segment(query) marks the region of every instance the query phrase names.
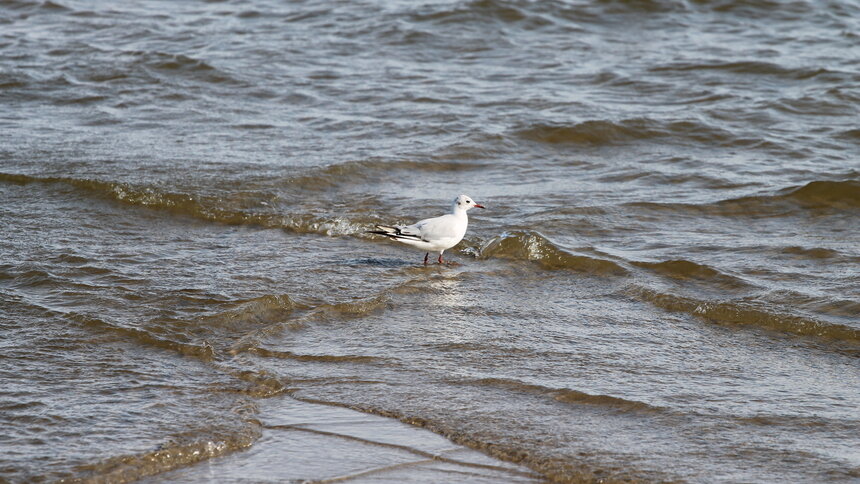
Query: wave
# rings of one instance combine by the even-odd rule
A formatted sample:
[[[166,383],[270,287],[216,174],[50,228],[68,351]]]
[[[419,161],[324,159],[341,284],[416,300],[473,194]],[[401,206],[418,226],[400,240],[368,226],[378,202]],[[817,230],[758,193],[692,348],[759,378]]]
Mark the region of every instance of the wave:
[[[807,248],[796,246],[784,247],[780,252],[782,253],[790,255],[800,258],[819,259],[828,259],[840,257],[841,255],[838,251],[831,249],[813,247],[815,248]]]
[[[86,482],[129,482],[232,453],[250,447],[262,434],[260,426],[256,424],[249,424],[243,429],[230,433],[210,435],[205,438],[199,438],[193,441],[182,443],[170,442],[153,451],[137,454],[112,457],[96,463],[80,465],[75,468],[77,474],[81,476],[80,480]]]
[[[239,80],[234,78],[203,60],[185,55],[154,51],[121,51],[110,54],[116,58],[125,62],[125,69],[135,69],[139,67],[162,76],[172,77],[179,76],[212,83],[237,85],[242,84]]]
[[[632,264],[658,273],[675,279],[686,280],[700,280],[715,284],[722,287],[731,288],[741,288],[748,287],[748,284],[739,278],[725,274],[709,266],[681,259],[658,262],[646,262],[634,261]]]
[[[626,290],[626,294],[636,299],[645,301],[671,312],[682,312],[721,324],[730,324],[752,326],[784,333],[835,341],[856,345],[860,343],[860,329],[844,325],[806,318],[794,315],[775,313],[737,301],[715,302],[663,293],[644,287],[633,285]]]
[[[784,194],[781,197],[799,202],[804,205],[819,206],[844,207],[860,207],[860,180],[848,180],[844,181],[813,181],[799,188],[790,189]]]
[[[503,234],[491,239],[482,246],[479,251],[479,258],[499,258],[530,261],[535,262],[543,268],[553,270],[564,269],[603,275],[624,275],[630,272],[616,263],[608,260],[573,254],[557,246],[539,233],[516,231]]]
[[[821,180],[810,182],[802,186],[789,187],[779,191],[772,195],[744,197],[717,202],[717,207],[740,208],[748,209],[761,208],[769,208],[787,202],[803,208],[834,208],[843,209],[860,207],[860,180],[844,180],[840,181]]]
[[[667,138],[683,141],[731,146],[735,139],[731,132],[696,121],[680,121],[664,122],[643,118],[634,118],[615,122],[600,120],[585,121],[571,125],[555,124],[537,124],[514,131],[514,135],[527,140],[551,144],[567,144],[597,146],[608,146],[633,143],[638,141]]]
[[[378,312],[387,306],[389,297],[387,291],[377,295],[359,300],[337,303],[325,303],[314,306],[300,303],[296,303],[289,299],[288,310],[297,309],[304,310],[303,314],[287,320],[285,313],[277,312],[277,318],[258,321],[258,327],[252,331],[247,331],[234,341],[226,351],[232,355],[247,352],[255,353],[262,356],[311,360],[316,357],[312,355],[299,355],[289,352],[281,352],[264,349],[260,345],[263,338],[286,329],[297,329],[303,327],[311,321],[323,321],[330,320],[341,321],[348,319],[360,318]],[[328,357],[333,361],[340,357],[321,356],[324,361]],[[365,357],[356,356],[351,358],[356,362]],[[271,298],[275,296],[267,296],[259,299]]]
[[[497,21],[505,23],[518,23],[531,19],[532,15],[528,10],[532,7],[527,3],[504,0],[473,0],[465,3],[443,4],[432,7],[436,10],[425,9],[412,15],[412,20],[417,22],[454,23],[463,23],[473,21]],[[550,23],[545,19],[532,19],[544,23]]]
[[[622,14],[625,13],[660,13],[683,12],[687,10],[686,6],[683,2],[679,2],[672,0],[599,0],[597,3],[601,5],[606,9],[606,13]]]
[[[358,318],[363,317],[381,310],[387,306],[389,300],[387,292],[384,292],[379,295],[354,301],[342,302],[343,303],[323,304],[315,309],[315,313],[327,316],[333,316],[338,320],[345,318]]]
[[[679,72],[702,71],[720,71],[732,74],[741,74],[769,76],[793,80],[805,80],[821,76],[838,80],[846,80],[852,76],[822,68],[812,67],[799,68],[795,67],[785,67],[775,63],[762,61],[715,61],[711,62],[682,62],[654,67],[649,70],[653,72]]]
[[[197,344],[177,341],[156,336],[150,332],[142,329],[117,325],[108,322],[90,315],[74,312],[69,312],[65,316],[85,327],[100,333],[116,333],[145,345],[173,351],[185,356],[194,357],[204,361],[213,361],[216,355],[214,348],[205,340]]]
[[[483,379],[457,381],[458,384],[499,387],[517,392],[548,396],[557,401],[564,403],[587,405],[628,412],[634,412],[657,413],[665,410],[661,407],[653,406],[646,403],[607,395],[591,394],[566,388],[557,389],[523,382],[515,379],[497,378],[481,378]]]
[[[211,315],[201,316],[194,320],[194,325],[201,325],[209,328],[214,327],[229,327],[233,328],[238,325],[257,324],[266,324],[281,321],[294,310],[307,307],[294,301],[287,294],[281,295],[267,295],[243,301],[237,302],[234,307]]]
[[[367,227],[340,217],[326,218],[305,214],[284,215],[273,213],[256,213],[224,207],[222,199],[189,194],[163,191],[150,187],[96,180],[59,177],[38,177],[27,175],[0,173],[0,181],[24,185],[36,183],[70,185],[92,196],[110,200],[128,205],[141,207],[228,225],[253,225],[265,228],[276,228],[302,234],[315,234],[331,236],[350,235],[363,232]]]
[[[69,11],[71,9],[57,2],[49,0],[9,0],[3,2],[3,7],[9,9],[21,10],[26,9],[40,9],[57,12],[62,11]]]
[[[860,144],[860,128],[854,128],[856,129],[851,129],[840,132],[836,134],[836,138],[854,142]]]
[[[699,214],[723,216],[779,216],[791,213],[796,209],[819,209],[823,208],[840,209],[855,209],[860,207],[860,180],[849,179],[840,181],[824,180],[813,181],[801,186],[788,187],[769,195],[748,196],[723,200],[704,204],[693,204],[638,202],[624,204],[629,207],[657,210],[669,210]]]

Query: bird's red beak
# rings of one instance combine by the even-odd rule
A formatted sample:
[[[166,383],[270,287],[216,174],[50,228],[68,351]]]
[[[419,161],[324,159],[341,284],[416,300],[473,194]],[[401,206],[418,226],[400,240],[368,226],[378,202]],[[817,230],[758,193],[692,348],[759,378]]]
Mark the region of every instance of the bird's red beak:
[[[479,204],[475,204],[474,207],[478,208],[485,209],[485,207]]]

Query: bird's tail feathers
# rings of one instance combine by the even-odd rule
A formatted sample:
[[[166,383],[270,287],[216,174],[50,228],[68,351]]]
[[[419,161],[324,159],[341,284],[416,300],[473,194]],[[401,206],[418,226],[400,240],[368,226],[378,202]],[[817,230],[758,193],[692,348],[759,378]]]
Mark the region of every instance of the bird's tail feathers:
[[[366,233],[383,235],[390,236],[394,236],[399,235],[400,231],[397,227],[381,225],[376,225],[376,230],[367,231]]]

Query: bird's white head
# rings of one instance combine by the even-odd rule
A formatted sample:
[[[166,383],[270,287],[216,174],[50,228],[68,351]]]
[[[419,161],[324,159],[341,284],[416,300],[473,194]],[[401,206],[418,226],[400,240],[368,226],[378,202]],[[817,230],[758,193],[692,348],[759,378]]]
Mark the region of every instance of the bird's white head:
[[[454,211],[461,210],[466,211],[474,207],[484,209],[485,207],[475,202],[472,198],[467,195],[460,195],[454,200],[453,205]]]

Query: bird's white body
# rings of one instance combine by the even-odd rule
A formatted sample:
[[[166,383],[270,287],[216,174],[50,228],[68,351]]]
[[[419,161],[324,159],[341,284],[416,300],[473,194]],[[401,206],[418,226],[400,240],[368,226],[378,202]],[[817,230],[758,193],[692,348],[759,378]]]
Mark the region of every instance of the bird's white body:
[[[385,235],[400,242],[417,248],[426,252],[438,252],[440,264],[442,260],[442,253],[458,244],[464,237],[468,227],[468,218],[467,211],[473,207],[485,208],[465,195],[461,195],[454,200],[451,213],[437,217],[425,219],[411,225],[386,226],[382,225],[376,226],[378,230],[370,233]],[[425,255],[425,265],[428,259]]]

